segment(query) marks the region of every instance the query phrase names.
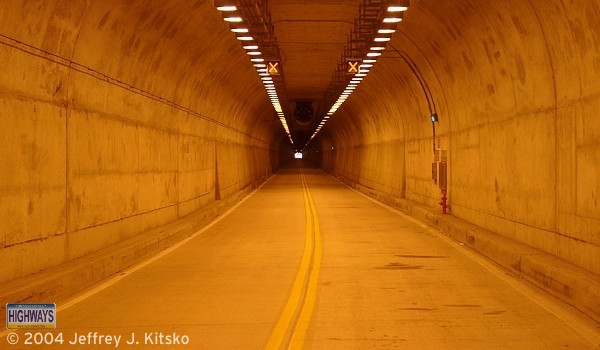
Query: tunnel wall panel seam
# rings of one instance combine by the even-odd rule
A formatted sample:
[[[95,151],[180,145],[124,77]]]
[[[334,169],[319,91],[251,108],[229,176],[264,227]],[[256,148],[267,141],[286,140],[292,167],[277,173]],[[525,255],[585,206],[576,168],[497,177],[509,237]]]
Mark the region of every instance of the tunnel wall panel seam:
[[[121,88],[127,91],[134,93],[176,109],[183,111],[191,115],[244,135],[251,138],[255,139],[254,136],[211,117],[207,116],[181,105],[136,87],[113,77],[107,75],[87,66],[78,63],[69,59],[58,56],[49,52],[6,36],[0,34],[1,39],[12,41],[11,44],[0,40],[0,44],[19,50],[27,54],[62,66],[69,69],[69,73],[72,71],[92,77],[96,79]],[[256,140],[267,144],[267,141],[256,139]],[[62,102],[58,102],[60,105]]]

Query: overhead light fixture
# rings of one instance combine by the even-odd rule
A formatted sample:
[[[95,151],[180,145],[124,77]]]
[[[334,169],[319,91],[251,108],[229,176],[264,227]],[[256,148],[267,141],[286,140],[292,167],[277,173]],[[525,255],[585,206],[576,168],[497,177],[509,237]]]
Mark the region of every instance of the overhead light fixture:
[[[378,34],[391,34],[395,33],[396,30],[395,29],[391,29],[383,28],[378,30]]]
[[[254,40],[252,36],[238,36],[237,39],[241,41],[252,41]]]
[[[248,55],[255,56],[263,54],[259,51],[251,51],[247,52]]]
[[[366,59],[362,61],[365,63],[376,63],[376,59]]]
[[[256,45],[247,45],[243,46],[243,49],[250,50],[257,50],[258,48],[258,46]]]
[[[227,22],[234,23],[238,23],[242,22],[242,18],[240,17],[234,16],[236,17],[226,17],[223,19]]]
[[[410,5],[410,0],[394,0],[389,2],[387,10],[389,12],[402,12],[407,11]]]
[[[238,28],[232,28],[231,31],[235,33],[247,33],[250,31],[246,28],[241,28],[242,27]]]
[[[402,21],[402,18],[400,17],[386,17],[388,18],[384,18],[383,23],[398,23]]]
[[[385,47],[383,46],[373,46],[375,47],[370,47],[370,50],[376,51],[380,51],[385,50]]]
[[[371,52],[367,53],[367,56],[370,57],[376,57],[381,56],[381,53],[377,52]]]
[[[224,12],[229,12],[236,11],[237,9],[237,7],[232,5],[226,5],[222,6],[218,6],[215,8],[219,11]]]
[[[403,12],[408,10],[408,7],[404,6],[389,6],[387,10],[389,12]]]
[[[374,40],[374,42],[387,42],[391,40],[391,38],[387,37],[376,37]]]
[[[262,58],[251,58],[251,62],[264,62],[264,59]],[[266,67],[266,65],[263,65],[263,67]]]

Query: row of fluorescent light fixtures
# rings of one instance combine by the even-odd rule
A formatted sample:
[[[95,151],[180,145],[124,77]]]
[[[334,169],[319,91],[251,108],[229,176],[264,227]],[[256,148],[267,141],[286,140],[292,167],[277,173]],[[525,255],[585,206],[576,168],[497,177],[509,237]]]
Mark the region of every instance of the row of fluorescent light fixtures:
[[[215,1],[215,6],[218,11],[222,12],[224,21],[229,23],[231,30],[242,43],[246,53],[250,56],[250,60],[255,68],[264,86],[272,104],[285,131],[293,147],[294,144],[279,98],[274,81],[269,72],[266,61],[259,47],[244,20],[239,13],[237,6],[233,5],[229,1],[227,5],[222,1]]]
[[[359,66],[358,74],[357,72],[347,85],[344,90],[322,120],[310,138],[309,142],[315,137],[330,118],[348,98],[367,75],[377,61],[377,59],[385,49],[386,43],[390,41],[392,35],[396,30],[396,24],[402,21],[402,13],[408,10],[408,6],[391,5],[387,7],[386,15],[383,19],[379,29],[368,51]]]

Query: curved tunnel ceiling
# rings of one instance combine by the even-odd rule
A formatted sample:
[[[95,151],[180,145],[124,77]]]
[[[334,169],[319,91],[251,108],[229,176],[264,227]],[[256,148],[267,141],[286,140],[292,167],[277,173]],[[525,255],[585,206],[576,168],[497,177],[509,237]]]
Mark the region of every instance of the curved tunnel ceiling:
[[[356,144],[373,140],[424,138],[432,129],[426,122],[432,109],[424,95],[422,84],[399,53],[411,59],[431,93],[442,125],[447,129],[459,130],[496,118],[532,110],[555,108],[569,101],[597,93],[598,59],[598,1],[587,0],[577,4],[566,1],[508,1],[470,0],[461,2],[413,0],[404,20],[377,64],[324,130],[340,143]],[[129,86],[203,116],[208,120],[251,135],[269,144],[272,138],[281,139],[283,133],[259,79],[243,49],[215,9],[213,1],[88,1],[74,3],[30,1],[1,2],[2,28],[7,44],[39,49],[43,55],[55,56],[62,64],[114,79],[115,83]],[[268,0],[268,5],[284,62],[287,96],[292,104],[297,100],[313,101],[313,110],[323,114],[320,103],[341,54],[362,0]],[[295,125],[296,130],[309,135],[315,123],[308,125]],[[86,90],[72,87],[74,95]],[[16,85],[36,85],[17,80]],[[351,136],[342,130],[352,128]],[[56,85],[65,86],[58,77]]]
[[[286,90],[290,99],[295,100],[310,100],[319,102],[324,96],[332,74],[343,52],[344,47],[357,13],[358,6],[361,0],[308,2],[299,0],[270,0],[269,4],[274,26],[280,49],[283,52],[286,78]]]
[[[378,138],[417,138],[427,134],[431,126],[423,122],[432,111],[428,104],[416,75],[400,57],[399,51],[412,60],[430,89],[443,124],[452,122],[459,127],[477,123],[471,116],[487,118],[525,108],[531,102],[540,109],[555,95],[569,99],[586,94],[585,89],[594,85],[589,79],[597,75],[598,60],[588,52],[598,38],[598,3],[590,0],[577,5],[562,1],[548,2],[533,0],[525,4],[517,0],[499,3],[482,0],[465,1],[459,6],[449,1],[436,2],[413,0],[410,8],[383,55],[361,85],[332,119],[322,132],[344,135],[343,129],[354,123],[359,133],[377,133]],[[8,39],[35,47],[81,66],[85,70],[92,70],[201,114],[233,128],[261,134],[260,139],[281,138],[283,133],[257,75],[240,45],[210,1],[140,1],[90,1],[74,4],[25,2],[19,7],[4,1],[3,31]],[[343,51],[361,0],[268,0],[268,4],[285,68],[285,84],[291,108],[296,101],[311,101],[317,118],[323,115],[323,95]],[[292,125],[293,131],[303,133],[305,138],[314,130],[315,123]],[[362,136],[355,135],[337,142],[361,143]],[[492,115],[487,112],[490,107],[502,109]],[[398,127],[376,128],[389,122]]]
[[[302,149],[353,75],[345,73],[345,60],[361,60],[372,46],[385,47],[385,43],[378,43],[373,40],[376,36],[387,36],[388,41],[391,34],[377,34],[377,30],[381,28],[383,18],[394,15],[387,12],[388,5],[401,4],[409,6],[409,1],[333,0],[315,2],[303,0],[276,0],[251,2],[215,0],[216,9],[223,12],[223,19],[231,24],[231,29],[242,42],[243,47],[257,47],[259,52],[248,52],[249,55],[263,54],[257,59],[265,59],[267,63],[273,59],[272,39],[277,41],[277,59],[283,73],[283,81],[281,85],[275,82],[286,121],[281,118],[285,128],[289,126],[296,149]],[[274,99],[273,103],[277,110],[280,101]],[[265,31],[264,22],[273,26]],[[236,30],[240,29],[245,31],[250,28],[248,35]],[[250,56],[254,62],[258,56]],[[404,15],[399,12],[396,17]]]
[[[594,21],[598,19],[598,3],[588,0],[577,6],[566,1],[501,1],[473,0],[461,2],[413,0],[410,8],[388,47],[364,82],[333,119],[339,119],[323,131],[341,135],[346,124],[358,124],[361,133],[375,133],[377,138],[417,138],[429,134],[431,127],[426,121],[431,113],[436,112],[441,115],[441,123],[461,128],[478,123],[477,118],[488,119],[521,110],[547,108],[562,83],[556,79],[572,79],[565,73],[592,68],[591,74],[581,73],[582,82],[597,74],[598,61],[582,52],[597,43],[598,27]],[[292,106],[296,100],[311,100],[319,118],[323,113],[319,106],[356,17],[360,0],[333,1],[269,0],[268,4],[284,61],[287,96]],[[292,132],[311,133],[315,125],[292,125]],[[356,135],[340,142],[359,142],[363,136]],[[423,81],[431,92],[431,103],[423,91]],[[381,125],[389,125],[386,119],[399,128],[377,128]],[[573,89],[564,90],[564,95],[573,95]],[[412,68],[401,56],[411,61]]]
[[[323,110],[330,107],[324,99],[333,73],[343,52],[360,4],[363,0],[327,0],[318,2],[301,0],[269,0],[268,4],[272,17],[275,32],[282,55],[282,63],[285,69],[285,87],[292,115],[287,117],[297,149],[301,149],[305,144],[324,114]],[[311,118],[300,120],[294,116],[295,112],[304,105],[312,108]]]
[[[440,115],[440,124],[460,129],[499,116],[531,109],[555,108],[566,101],[597,93],[598,55],[598,1],[587,0],[577,4],[566,1],[508,1],[470,0],[461,2],[413,0],[405,19],[399,26],[388,48],[364,82],[349,99],[323,131],[334,135],[352,123],[363,134],[376,133],[379,138],[418,138],[427,134],[431,126],[423,122],[432,111],[425,98],[419,80],[397,53],[401,52],[412,60],[430,89]],[[281,138],[282,132],[257,75],[240,45],[215,9],[213,1],[88,1],[74,3],[27,1],[1,2],[2,31],[8,44],[30,46],[41,50],[43,54],[55,55],[64,64],[95,72],[184,108],[195,111],[208,118],[270,142],[271,137]],[[289,100],[293,103],[297,100],[312,100],[314,110],[321,112],[319,104],[350,32],[361,0],[268,0],[268,5],[285,64],[285,82]],[[337,142],[361,143],[361,136],[355,136]],[[296,126],[301,132],[310,133],[311,126]],[[383,127],[389,121],[398,128]]]

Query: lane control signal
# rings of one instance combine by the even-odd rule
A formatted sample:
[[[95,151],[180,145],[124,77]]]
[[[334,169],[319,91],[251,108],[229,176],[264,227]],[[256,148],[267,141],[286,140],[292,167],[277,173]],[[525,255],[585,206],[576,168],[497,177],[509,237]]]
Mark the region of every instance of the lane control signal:
[[[352,75],[359,73],[359,66],[361,62],[360,60],[348,60],[347,63],[347,74]]]
[[[270,75],[280,75],[279,61],[268,61],[267,64],[267,71],[269,74]]]

